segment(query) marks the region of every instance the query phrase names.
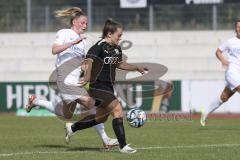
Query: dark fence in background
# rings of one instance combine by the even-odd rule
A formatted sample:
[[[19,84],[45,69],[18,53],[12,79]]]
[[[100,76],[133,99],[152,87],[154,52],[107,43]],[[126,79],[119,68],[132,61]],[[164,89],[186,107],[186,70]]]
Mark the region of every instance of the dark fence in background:
[[[105,19],[110,17],[124,24],[125,30],[132,31],[164,30],[224,30],[233,29],[235,20],[240,18],[240,0],[226,0],[221,4],[203,4],[197,5],[191,4],[189,5],[185,4],[185,0],[148,0],[146,8],[128,9],[124,8],[120,8],[120,0],[40,0],[0,0],[0,32],[52,32],[64,27],[64,24],[59,20],[55,18],[53,14],[55,10],[63,9],[68,7],[77,6],[83,9],[87,15],[90,11],[92,16],[89,19],[89,27],[91,31],[100,31],[104,23]],[[88,5],[91,5],[92,9],[88,12]]]

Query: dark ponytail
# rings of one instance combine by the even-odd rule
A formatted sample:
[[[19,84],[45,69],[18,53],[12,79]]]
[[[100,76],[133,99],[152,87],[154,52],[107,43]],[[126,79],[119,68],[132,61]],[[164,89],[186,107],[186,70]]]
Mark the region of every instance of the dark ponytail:
[[[102,34],[102,35],[103,40],[106,36],[107,38],[108,33],[109,33],[113,34],[118,28],[122,28],[123,30],[123,26],[119,23],[114,21],[110,18],[108,18],[105,22],[104,29],[103,27]]]

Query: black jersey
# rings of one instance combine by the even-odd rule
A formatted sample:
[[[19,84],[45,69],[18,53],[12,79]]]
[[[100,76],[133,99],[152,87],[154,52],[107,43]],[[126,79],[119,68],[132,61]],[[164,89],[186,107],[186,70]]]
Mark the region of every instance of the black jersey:
[[[86,58],[90,58],[94,60],[92,68],[91,78],[91,82],[95,81],[108,82],[115,83],[116,69],[117,65],[122,62],[122,51],[120,47],[120,46],[115,45],[111,45],[103,40],[100,40],[94,45],[90,48],[86,56]]]

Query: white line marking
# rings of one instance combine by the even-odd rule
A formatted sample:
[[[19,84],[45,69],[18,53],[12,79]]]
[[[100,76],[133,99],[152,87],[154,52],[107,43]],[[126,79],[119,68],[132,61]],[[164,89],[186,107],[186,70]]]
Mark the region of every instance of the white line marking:
[[[164,146],[148,147],[136,148],[136,149],[140,150],[144,150],[159,149],[178,149],[193,148],[204,148],[219,147],[240,147],[240,144],[205,144],[201,145],[190,145],[174,146]]]
[[[0,157],[7,157],[12,156],[25,155],[40,154],[58,154],[73,153],[78,153],[91,152],[89,151],[85,150],[87,151],[55,151],[49,152],[45,151],[41,152],[42,151],[38,152],[26,152],[12,153],[0,154]]]
[[[143,150],[160,149],[179,149],[196,148],[208,148],[225,147],[240,147],[240,144],[204,144],[202,145],[191,145],[173,146],[163,146],[147,147],[135,148],[138,150]],[[86,150],[84,151],[55,151],[49,152],[45,151],[35,152],[28,152],[10,153],[4,153],[0,154],[0,157],[6,157],[22,155],[26,155],[41,154],[65,154],[82,153],[93,152],[95,151]],[[110,150],[110,152],[113,151],[117,151],[115,150]],[[103,151],[105,151],[104,149]],[[108,150],[107,152],[109,152]]]

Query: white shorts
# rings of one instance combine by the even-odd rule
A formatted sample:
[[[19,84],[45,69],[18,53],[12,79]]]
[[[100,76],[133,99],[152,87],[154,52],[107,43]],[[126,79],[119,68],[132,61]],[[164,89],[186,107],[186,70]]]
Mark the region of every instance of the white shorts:
[[[232,65],[230,64],[228,69],[227,70],[225,74],[226,86],[229,89],[233,91],[234,89],[240,85],[240,66]]]
[[[57,78],[58,87],[61,86],[61,88],[59,92],[61,98],[67,103],[69,103],[78,99],[82,96],[86,96],[88,95],[86,90],[84,91],[83,92],[84,88],[79,86],[78,82],[79,83],[81,72],[82,72],[80,67],[78,67],[69,74],[64,78],[65,77],[61,74],[64,73],[60,70],[62,69],[58,69],[57,73],[58,79]],[[60,85],[61,84],[63,85]]]

